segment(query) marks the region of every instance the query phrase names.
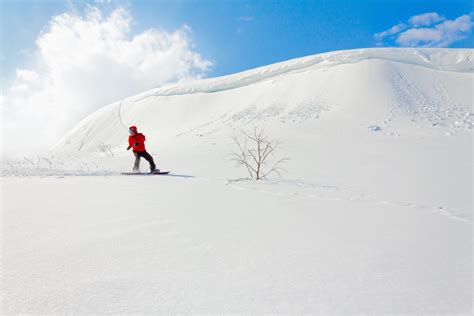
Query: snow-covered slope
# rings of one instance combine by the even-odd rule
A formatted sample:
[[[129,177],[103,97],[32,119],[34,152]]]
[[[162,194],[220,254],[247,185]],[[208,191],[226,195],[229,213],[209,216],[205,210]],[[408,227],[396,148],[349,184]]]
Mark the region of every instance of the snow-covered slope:
[[[474,50],[378,48],[334,52],[291,60],[229,76],[158,88],[107,106],[92,114],[77,125],[55,148],[61,150],[96,151],[104,144],[113,148],[122,144],[129,125],[136,124],[153,139],[159,139],[159,144],[174,142],[174,137],[190,132],[209,133],[224,130],[226,126],[239,128],[250,122],[257,124],[276,118],[279,122],[298,121],[319,118],[335,122],[341,119],[362,126],[366,124],[386,124],[398,116],[406,116],[436,124],[457,128],[470,127],[471,86],[474,68]]]
[[[2,313],[7,314],[105,314],[216,313],[357,314],[472,314],[472,188],[473,50],[380,48],[335,52],[292,60],[229,76],[158,88],[107,106],[85,118],[62,139],[49,157],[4,163],[3,174],[17,177],[2,177]],[[274,177],[266,181],[245,181],[246,170],[235,168],[228,155],[235,148],[230,135],[237,130],[248,130],[255,126],[264,128],[267,136],[281,141],[279,157],[289,157],[283,178]],[[128,126],[134,124],[147,136],[147,146],[160,168],[173,171],[169,176],[120,176],[121,171],[130,171],[134,158],[127,148]]]
[[[469,196],[470,180],[466,172],[470,165],[467,148],[471,135],[472,124],[474,51],[467,49],[419,49],[377,48],[334,52],[291,60],[233,75],[155,89],[106,106],[83,120],[56,146],[56,152],[94,152],[109,151],[117,157],[107,167],[117,171],[129,168],[130,153],[125,152],[128,126],[136,124],[147,137],[147,149],[158,156],[158,165],[162,168],[215,177],[232,178],[246,176],[245,171],[235,169],[227,156],[234,148],[230,135],[237,130],[247,130],[255,126],[263,128],[269,136],[282,142],[281,156],[290,158],[286,178],[323,181],[331,185],[344,185],[392,199],[444,205],[449,201],[452,207],[466,209],[470,200]],[[437,182],[440,177],[451,186],[460,186],[457,190],[445,190],[440,195]],[[371,131],[371,126],[378,126],[378,131]]]

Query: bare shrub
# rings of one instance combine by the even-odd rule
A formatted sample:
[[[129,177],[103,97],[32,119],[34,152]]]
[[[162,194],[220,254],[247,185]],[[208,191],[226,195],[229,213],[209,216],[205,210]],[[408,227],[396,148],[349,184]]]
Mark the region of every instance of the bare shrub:
[[[237,151],[230,153],[231,160],[235,161],[238,167],[243,166],[246,168],[250,176],[250,178],[258,180],[266,178],[270,174],[274,173],[280,176],[282,171],[287,171],[280,166],[290,159],[288,158],[283,158],[275,161],[274,157],[281,144],[280,142],[274,140],[270,140],[264,133],[263,129],[259,129],[254,127],[252,132],[239,131],[239,135],[234,134],[232,138],[237,147]]]

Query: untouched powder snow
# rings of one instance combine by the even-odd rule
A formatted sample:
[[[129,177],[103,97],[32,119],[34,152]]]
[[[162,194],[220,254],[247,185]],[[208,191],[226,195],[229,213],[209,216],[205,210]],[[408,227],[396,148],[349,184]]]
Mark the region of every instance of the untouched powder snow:
[[[67,133],[48,156],[2,161],[2,313],[38,313],[193,313],[460,314],[472,314],[472,138],[474,65],[472,49],[417,49],[379,48],[333,52],[291,60],[228,76],[162,87],[110,104],[85,118]],[[250,131],[255,126],[264,129],[266,134],[282,144],[277,156],[291,159],[284,166],[288,173],[262,181],[246,180],[246,170],[235,168],[229,157],[235,148],[231,136],[240,130]],[[129,125],[135,125],[147,136],[147,148],[161,169],[173,171],[169,176],[126,177],[119,174],[132,168],[133,156],[126,150]],[[143,160],[141,168],[145,171],[148,164]]]

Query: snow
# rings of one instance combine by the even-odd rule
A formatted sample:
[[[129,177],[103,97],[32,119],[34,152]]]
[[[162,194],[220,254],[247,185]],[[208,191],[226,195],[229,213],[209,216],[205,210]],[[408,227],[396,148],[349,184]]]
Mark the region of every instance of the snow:
[[[325,185],[310,186],[299,183],[284,184],[232,182],[202,178],[110,177],[69,177],[62,179],[34,178],[29,180],[11,179],[4,188],[6,207],[4,241],[4,312],[45,313],[88,313],[227,312],[231,313],[268,312],[293,313],[419,312],[423,313],[469,311],[471,263],[468,222],[437,214],[435,209],[425,209],[374,199]],[[24,199],[24,191],[30,192],[28,198]]]
[[[114,148],[120,146],[127,132],[126,126],[137,123],[154,140],[159,139],[153,146],[170,142],[174,144],[176,135],[193,133],[196,129],[202,132],[221,131],[227,127],[241,127],[249,123],[275,118],[281,121],[304,121],[326,115],[328,119],[346,119],[348,124],[374,123],[367,119],[374,119],[386,123],[400,117],[411,117],[456,127],[454,122],[459,120],[463,128],[471,125],[470,105],[474,52],[466,49],[391,49],[385,48],[335,52],[296,59],[220,78],[207,79],[189,83],[159,88],[112,104],[92,114],[81,122],[59,142],[55,149],[64,150],[95,151],[103,144]]]
[[[72,128],[46,157],[2,160],[2,313],[11,313],[312,313],[337,314],[348,313],[472,314],[472,187],[473,49],[407,49],[381,48],[333,52],[283,62],[228,76],[158,88],[103,107]],[[241,129],[248,130],[255,126],[264,128],[266,135],[283,143],[278,155],[290,158],[282,178],[274,177],[264,181],[246,180],[246,170],[235,168],[228,155],[234,150],[231,134]],[[134,158],[125,150],[128,125],[137,125],[147,138],[147,146],[160,169],[173,171],[167,176],[121,176],[119,172],[130,171]]]
[[[376,125],[373,125],[368,127],[369,131],[381,131],[382,129],[381,127]]]

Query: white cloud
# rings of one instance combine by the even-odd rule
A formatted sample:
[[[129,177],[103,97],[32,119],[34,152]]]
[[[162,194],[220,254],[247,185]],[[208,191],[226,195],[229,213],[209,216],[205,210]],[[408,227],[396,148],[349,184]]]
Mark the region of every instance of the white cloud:
[[[411,29],[407,31],[400,34],[396,40],[396,42],[402,46],[416,46],[421,44],[426,46],[426,43],[434,42],[438,42],[442,39],[442,34],[438,30],[427,28],[420,28],[418,29]]]
[[[413,16],[409,19],[409,23],[414,26],[418,27],[419,26],[429,26],[434,24],[445,20],[445,18],[437,13],[435,12],[431,12],[429,13],[422,14],[414,16]]]
[[[128,11],[122,8],[116,9],[106,16],[96,7],[88,6],[85,13],[69,12],[51,18],[48,26],[39,36],[36,41],[37,48],[34,54],[36,65],[33,69],[18,69],[15,80],[6,90],[2,97],[3,125],[4,132],[16,134],[13,144],[4,143],[5,148],[16,150],[24,150],[28,147],[42,148],[53,145],[63,132],[89,113],[111,102],[167,83],[190,80],[203,77],[213,64],[196,52],[191,37],[191,28],[185,25],[175,31],[169,32],[158,29],[150,29],[133,36],[131,28],[133,20]]]
[[[377,41],[381,41],[382,40],[386,37],[399,33],[399,32],[404,30],[409,27],[405,24],[403,23],[401,23],[391,27],[391,28],[383,32],[377,33],[374,36],[374,37]]]
[[[396,25],[384,32],[374,34],[377,46],[383,46],[386,42],[400,46],[417,47],[447,47],[458,41],[463,39],[470,35],[472,29],[474,25],[471,15],[464,15],[459,17],[454,20],[448,20],[437,13],[432,12],[430,13],[422,14],[411,17],[406,24],[402,23]]]
[[[396,40],[397,43],[402,46],[419,47],[447,47],[457,41],[464,39],[470,33],[471,29],[474,25],[469,15],[463,15],[454,20],[448,20],[436,25],[432,28],[414,28],[401,33]]]
[[[16,73],[16,77],[18,81],[23,81],[31,83],[37,83],[40,79],[39,74],[31,70],[17,69]]]

